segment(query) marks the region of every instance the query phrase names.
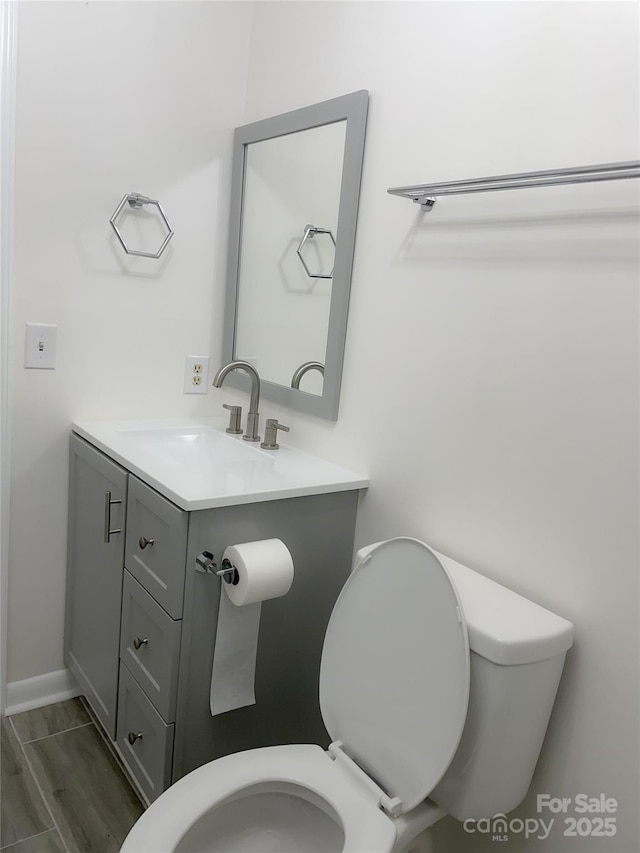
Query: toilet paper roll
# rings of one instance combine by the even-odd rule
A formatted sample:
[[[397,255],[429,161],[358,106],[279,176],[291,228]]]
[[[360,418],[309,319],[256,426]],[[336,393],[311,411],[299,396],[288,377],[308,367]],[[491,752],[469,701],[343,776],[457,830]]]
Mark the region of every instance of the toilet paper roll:
[[[288,592],[293,580],[294,567],[291,555],[285,544],[279,539],[267,539],[230,546],[224,551],[223,560],[227,560],[236,568],[239,577],[236,585],[224,583],[224,588],[231,601],[238,607],[283,596]]]
[[[210,691],[210,708],[213,716],[232,710],[255,704],[255,669],[261,609],[261,601],[286,595],[293,581],[293,562],[289,551],[281,540],[273,539],[233,545],[225,550],[223,557],[235,567],[238,573],[238,584],[222,583]]]

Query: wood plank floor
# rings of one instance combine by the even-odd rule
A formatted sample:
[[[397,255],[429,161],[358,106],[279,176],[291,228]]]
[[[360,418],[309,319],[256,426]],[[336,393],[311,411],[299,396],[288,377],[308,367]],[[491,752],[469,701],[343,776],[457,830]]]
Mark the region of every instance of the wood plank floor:
[[[2,749],[0,779],[1,794],[0,849],[9,853],[117,853],[130,828],[144,808],[81,700],[73,699],[1,720]]]

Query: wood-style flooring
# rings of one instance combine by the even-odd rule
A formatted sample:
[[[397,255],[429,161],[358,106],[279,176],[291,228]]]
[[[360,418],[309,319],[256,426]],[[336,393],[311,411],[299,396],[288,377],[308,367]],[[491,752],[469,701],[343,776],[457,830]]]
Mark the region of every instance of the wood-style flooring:
[[[144,809],[81,699],[73,699],[64,702],[1,719],[0,817],[0,849],[5,853],[117,853],[129,830]]]

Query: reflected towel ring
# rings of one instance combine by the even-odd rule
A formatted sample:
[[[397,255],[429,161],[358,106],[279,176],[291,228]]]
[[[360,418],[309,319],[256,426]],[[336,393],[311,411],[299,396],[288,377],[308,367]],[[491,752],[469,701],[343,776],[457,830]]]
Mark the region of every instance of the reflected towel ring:
[[[335,250],[336,244],[332,231],[327,229],[308,224],[305,228],[304,234],[300,243],[296,251],[309,278],[329,279],[333,278],[333,266],[329,274],[316,273],[312,273],[306,263],[302,254],[302,250],[306,242],[319,234],[328,234],[332,242]]]
[[[118,206],[109,221],[120,243],[127,254],[157,259],[161,256],[172,237],[174,233],[160,204],[159,201],[149,198],[138,193],[132,192],[124,195]],[[132,209],[136,209],[148,204],[156,206],[168,233],[157,252],[153,253],[137,250],[129,248],[116,224],[116,220],[127,202]]]

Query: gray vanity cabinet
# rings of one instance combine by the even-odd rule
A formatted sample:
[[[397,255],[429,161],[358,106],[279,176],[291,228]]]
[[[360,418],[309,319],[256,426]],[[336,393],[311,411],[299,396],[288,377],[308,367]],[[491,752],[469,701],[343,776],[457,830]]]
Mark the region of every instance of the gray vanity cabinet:
[[[115,738],[118,682],[120,623],[127,489],[127,471],[87,443],[73,435],[70,447],[70,469],[69,542],[65,640],[65,656],[67,663],[111,740]]]
[[[150,803],[173,781],[206,762],[235,751],[284,743],[315,743],[326,746],[329,741],[318,705],[318,681],[321,649],[329,616],[351,566],[358,495],[357,489],[190,511],[183,510],[75,434],[71,439],[69,567],[66,646],[68,664],[143,797]],[[196,558],[204,551],[212,552],[218,566],[229,545],[277,537],[287,545],[294,561],[294,580],[288,595],[262,603],[255,682],[256,704],[212,717],[210,709],[210,687],[222,582],[215,573],[201,571]]]
[[[205,762],[229,753],[257,747],[291,743],[315,743],[325,747],[330,743],[319,709],[318,685],[321,652],[329,616],[351,569],[358,496],[355,490],[230,506],[191,513],[187,551],[183,623],[176,716],[173,781]],[[195,570],[195,558],[204,549],[211,551],[219,562],[229,544],[277,537],[287,545],[294,563],[294,581],[286,596],[262,602],[255,679],[256,704],[212,717],[209,708],[212,665],[222,582],[214,575]]]

